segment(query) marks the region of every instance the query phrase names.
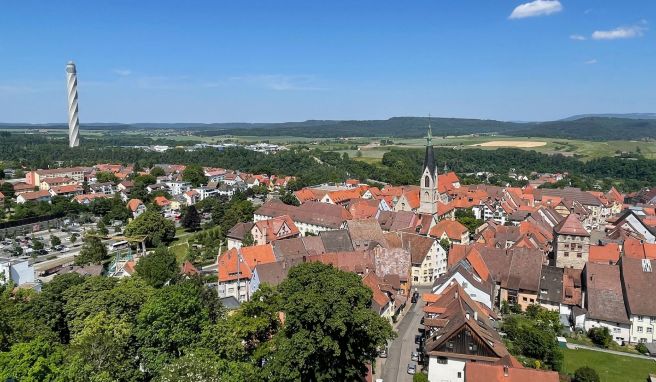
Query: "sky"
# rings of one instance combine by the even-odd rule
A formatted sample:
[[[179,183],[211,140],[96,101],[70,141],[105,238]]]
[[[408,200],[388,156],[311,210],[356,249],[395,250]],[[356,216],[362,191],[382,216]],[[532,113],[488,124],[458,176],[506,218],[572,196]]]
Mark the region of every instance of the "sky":
[[[23,0],[3,3],[0,13],[0,122],[46,123],[67,121],[65,63],[74,59],[78,71],[79,113],[81,122],[275,122],[314,119],[384,119],[396,116],[422,116],[459,117],[522,121],[554,120],[581,113],[656,112],[656,1],[560,0],[376,1],[282,1],[179,1],[156,0],[42,1]]]

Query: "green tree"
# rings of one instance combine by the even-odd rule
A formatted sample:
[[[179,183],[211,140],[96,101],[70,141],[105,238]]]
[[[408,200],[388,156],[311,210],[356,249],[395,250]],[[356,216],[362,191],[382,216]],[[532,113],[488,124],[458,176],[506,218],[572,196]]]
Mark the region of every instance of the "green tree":
[[[447,253],[449,252],[451,247],[451,243],[449,239],[447,238],[442,238],[441,240],[440,238],[439,244]]]
[[[64,351],[61,345],[55,344],[44,338],[37,338],[29,342],[25,342],[13,345],[10,351],[0,353],[0,380],[4,381],[39,382],[51,382],[57,381],[64,364]]]
[[[183,172],[183,180],[191,183],[195,188],[203,184],[207,183],[207,178],[204,174],[204,171],[202,167],[198,165],[188,165]]]
[[[158,246],[169,242],[173,240],[175,236],[175,224],[171,221],[165,218],[158,212],[152,210],[148,210],[129,223],[125,230],[126,236],[131,236],[146,235],[146,245],[151,246]]]
[[[140,355],[147,373],[155,375],[161,371],[164,365],[183,354],[183,349],[193,346],[200,338],[198,334],[202,332],[203,327],[210,324],[208,308],[201,298],[202,294],[201,288],[206,288],[192,282],[185,282],[180,284],[170,285],[158,290],[154,294],[143,306],[137,317],[137,325],[135,331],[136,338],[140,346]]]
[[[138,362],[132,336],[133,327],[130,323],[110,315],[106,312],[102,311],[85,319],[82,330],[72,338],[70,349],[72,354],[71,367],[75,374],[90,375],[99,375],[114,381],[127,381],[136,380],[140,375]]]
[[[78,240],[79,236],[79,234],[75,233],[74,233],[70,236],[69,241],[73,244]]]
[[[38,239],[33,239],[32,242],[32,246],[33,250],[38,251],[42,249],[44,249],[44,244],[42,240]]]
[[[649,352],[648,348],[647,347],[644,343],[641,342],[636,345],[636,350],[641,353],[644,354],[648,354]]]
[[[61,245],[61,240],[58,236],[54,235],[51,235],[50,238],[50,243],[52,247],[56,246]]]
[[[70,334],[64,309],[66,302],[64,293],[76,285],[82,284],[84,280],[78,273],[67,273],[65,274],[56,276],[49,282],[43,285],[41,293],[37,294],[30,302],[30,309],[35,317],[39,317],[52,331],[56,333],[61,343],[66,344],[70,341]]]
[[[150,171],[150,175],[154,177],[158,177],[166,175],[165,174],[165,170],[160,167],[153,167]]]
[[[281,196],[280,200],[284,203],[290,205],[299,206],[300,204],[299,200],[296,197],[292,192],[288,191]]]
[[[242,242],[242,245],[246,247],[254,245],[254,239],[252,234],[250,233],[252,232],[246,232],[244,235]]]
[[[608,348],[613,340],[609,330],[607,327],[592,327],[588,332],[588,336],[596,345],[601,346],[605,348]]]
[[[167,247],[160,246],[152,253],[141,258],[135,267],[137,274],[142,278],[150,285],[156,288],[160,288],[167,282],[171,280],[179,273],[175,255],[171,253]]]
[[[107,171],[96,172],[96,178],[97,182],[101,183],[105,183],[109,182],[111,183],[115,183],[119,180],[118,179],[114,173]]]
[[[200,229],[201,222],[201,218],[195,206],[192,205],[187,207],[183,213],[182,218],[180,222],[185,229],[189,231],[196,231]]]
[[[255,369],[251,364],[243,362],[234,362],[228,361],[217,356],[213,351],[206,349],[196,349],[191,352],[173,361],[164,367],[159,378],[156,379],[157,382],[194,382],[198,381],[209,382],[238,381],[253,381],[257,380]]]
[[[90,233],[85,236],[84,243],[80,251],[79,255],[75,257],[75,265],[99,264],[108,258],[108,254],[107,247],[102,242],[100,238],[96,235],[94,231],[90,231]]]
[[[0,192],[4,195],[6,199],[13,199],[15,196],[15,192],[12,184],[8,182],[3,182],[5,183],[0,184]]]
[[[600,382],[600,378],[596,370],[588,366],[584,366],[579,368],[575,371],[574,376],[573,382]]]
[[[99,220],[97,224],[97,228],[98,232],[99,233],[104,236],[107,236],[109,233],[108,229],[107,229],[106,225],[103,220]]]
[[[305,380],[322,381],[342,381],[358,379],[367,372],[366,364],[376,358],[378,348],[386,344],[394,335],[390,324],[371,309],[372,291],[362,284],[360,276],[335,269],[331,266],[318,263],[307,263],[291,268],[288,278],[279,285],[281,307],[285,315],[285,324],[281,331],[275,335],[271,353],[268,357],[263,371],[271,381]]]

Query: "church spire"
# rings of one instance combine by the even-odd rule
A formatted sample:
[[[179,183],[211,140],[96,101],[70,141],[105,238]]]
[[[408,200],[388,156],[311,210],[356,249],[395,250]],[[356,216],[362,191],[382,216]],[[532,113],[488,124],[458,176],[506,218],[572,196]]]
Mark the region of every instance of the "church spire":
[[[432,146],[432,134],[431,121],[431,117],[429,112],[428,118],[428,122],[427,141],[427,146]]]

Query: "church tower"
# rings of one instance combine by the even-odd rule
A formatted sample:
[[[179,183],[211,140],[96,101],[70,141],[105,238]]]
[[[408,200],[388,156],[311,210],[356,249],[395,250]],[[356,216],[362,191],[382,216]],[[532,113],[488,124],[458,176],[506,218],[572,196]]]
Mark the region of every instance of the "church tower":
[[[437,203],[439,199],[438,184],[438,177],[436,163],[435,165],[434,151],[432,143],[432,134],[430,120],[429,116],[426,149],[422,175],[420,181],[420,203],[419,212],[425,214],[435,214],[437,211]]]

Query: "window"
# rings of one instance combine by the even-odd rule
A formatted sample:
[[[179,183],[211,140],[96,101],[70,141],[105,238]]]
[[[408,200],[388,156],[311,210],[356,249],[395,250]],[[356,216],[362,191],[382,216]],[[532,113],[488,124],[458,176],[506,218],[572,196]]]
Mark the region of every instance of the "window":
[[[614,327],[613,330],[614,333],[618,333],[621,332],[621,329],[616,327]]]
[[[643,327],[639,326],[637,328],[637,332],[640,333],[644,332],[643,331]]]
[[[646,330],[647,333],[651,333],[653,332],[653,328],[651,327],[647,327]]]
[[[523,301],[526,301],[524,302],[528,301],[527,297],[523,297]]]
[[[424,182],[424,187],[428,188],[429,186],[430,188],[430,180],[429,176],[426,176]]]
[[[577,258],[581,258],[582,257],[582,253],[577,253]]]
[[[638,322],[642,322],[643,320],[643,316],[638,316]]]
[[[462,372],[458,372],[457,374],[457,378],[462,378]]]
[[[437,363],[440,364],[448,364],[448,358],[444,357],[438,357],[437,359]]]
[[[569,252],[564,252],[564,257],[569,257]]]

